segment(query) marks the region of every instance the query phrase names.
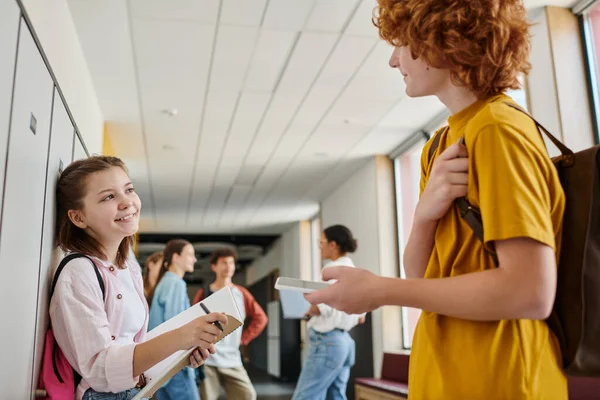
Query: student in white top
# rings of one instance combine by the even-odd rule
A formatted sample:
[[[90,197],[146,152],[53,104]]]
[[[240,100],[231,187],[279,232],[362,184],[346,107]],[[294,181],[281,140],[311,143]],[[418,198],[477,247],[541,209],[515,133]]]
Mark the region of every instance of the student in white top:
[[[365,314],[357,315],[350,315],[332,308],[324,304],[312,305],[307,314],[310,318],[308,323],[310,344],[309,352],[293,395],[293,400],[309,399],[314,400],[324,399],[331,400],[347,399],[346,394],[346,389],[350,374],[350,370],[355,362],[355,343],[348,331],[358,324],[365,323]],[[320,245],[322,259],[330,261],[324,266],[323,270],[333,266],[354,266],[353,261],[346,255],[357,250],[357,242],[348,228],[341,225],[334,225],[325,229],[321,236]]]

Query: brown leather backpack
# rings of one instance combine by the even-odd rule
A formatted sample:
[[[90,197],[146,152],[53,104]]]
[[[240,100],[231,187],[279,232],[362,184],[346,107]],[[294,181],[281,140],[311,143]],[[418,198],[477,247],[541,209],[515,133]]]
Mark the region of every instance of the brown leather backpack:
[[[591,376],[600,377],[600,144],[576,153],[564,145],[524,110],[512,103],[504,103],[531,117],[541,134],[543,131],[563,154],[552,159],[557,170],[566,198],[566,206],[563,219],[563,230],[558,269],[557,290],[553,310],[547,322],[559,341],[563,360],[563,368],[567,374],[577,376]],[[462,217],[474,231],[478,239],[483,242],[483,223],[480,212],[464,198],[460,198],[455,201]],[[443,129],[435,135],[429,153],[429,160],[431,160],[440,142],[441,137],[447,129]],[[490,255],[498,266],[496,254],[491,251]]]

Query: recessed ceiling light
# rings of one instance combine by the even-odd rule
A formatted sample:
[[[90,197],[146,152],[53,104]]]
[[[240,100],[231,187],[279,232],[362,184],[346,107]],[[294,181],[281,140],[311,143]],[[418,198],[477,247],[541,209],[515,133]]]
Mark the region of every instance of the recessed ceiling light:
[[[328,153],[322,152],[316,152],[315,154],[314,152],[314,157],[323,158],[324,158],[328,157]]]
[[[177,115],[178,114],[178,110],[176,109],[164,109],[160,112],[163,113],[171,117],[173,117]]]
[[[168,151],[175,150],[175,147],[169,144],[164,144],[162,147],[163,150]]]

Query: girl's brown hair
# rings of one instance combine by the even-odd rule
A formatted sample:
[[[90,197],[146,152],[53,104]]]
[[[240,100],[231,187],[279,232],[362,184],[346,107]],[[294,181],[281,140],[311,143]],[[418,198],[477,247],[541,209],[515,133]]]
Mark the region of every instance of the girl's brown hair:
[[[158,285],[164,275],[168,270],[172,263],[173,255],[176,254],[181,255],[183,249],[188,245],[192,245],[189,241],[182,239],[172,239],[167,243],[163,252],[163,262],[160,269],[156,285]]]
[[[155,287],[156,287],[156,283],[152,288],[149,277],[150,273],[149,272],[149,267],[150,263],[156,263],[163,258],[163,252],[157,251],[148,257],[145,262],[144,275],[144,281],[143,279],[144,287],[144,293],[147,299],[148,305],[151,305]],[[160,267],[162,270],[162,262]]]
[[[58,180],[56,191],[57,209],[57,245],[66,252],[77,252],[103,259],[108,258],[101,244],[82,229],[74,225],[68,215],[69,210],[83,210],[83,200],[86,194],[87,180],[91,174],[117,167],[128,173],[126,166],[119,158],[108,156],[93,156],[85,159],[78,160],[70,164],[61,174]],[[134,241],[134,236],[124,237],[119,247],[116,262],[117,267],[124,268],[130,249]]]

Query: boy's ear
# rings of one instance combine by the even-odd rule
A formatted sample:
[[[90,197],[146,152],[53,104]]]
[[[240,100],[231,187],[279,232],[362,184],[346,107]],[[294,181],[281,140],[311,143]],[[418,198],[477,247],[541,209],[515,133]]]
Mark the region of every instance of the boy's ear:
[[[85,222],[85,218],[81,210],[69,210],[67,214],[71,222],[76,226],[81,229],[83,229],[87,228],[87,224]]]

